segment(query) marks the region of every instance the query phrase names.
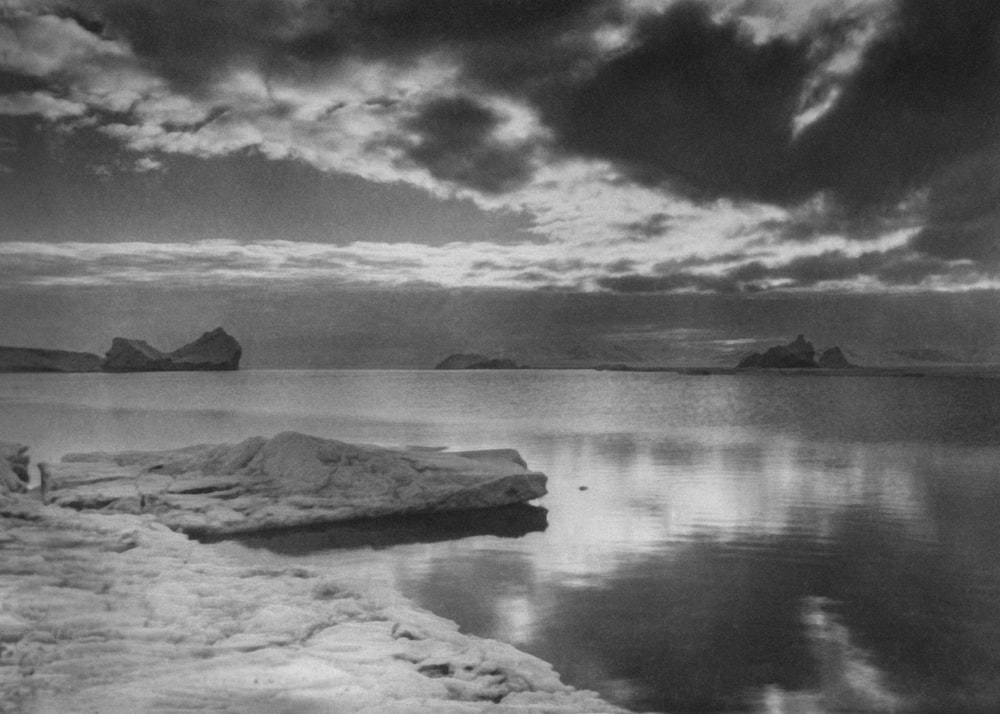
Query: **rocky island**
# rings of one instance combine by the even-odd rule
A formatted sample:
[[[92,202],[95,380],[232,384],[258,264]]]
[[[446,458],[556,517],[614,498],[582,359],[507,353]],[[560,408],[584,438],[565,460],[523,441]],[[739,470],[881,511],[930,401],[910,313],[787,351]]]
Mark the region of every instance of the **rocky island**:
[[[856,367],[847,360],[840,347],[833,347],[826,350],[817,359],[815,349],[811,343],[800,333],[795,340],[787,345],[771,347],[764,353],[755,352],[741,359],[736,369],[795,369],[806,368],[841,369]]]
[[[24,446],[10,445],[0,462],[0,510],[0,712],[78,712],[195,711],[218,714],[322,711],[443,713],[624,712],[590,693],[564,685],[549,664],[505,644],[460,633],[456,624],[413,606],[389,587],[336,572],[264,562],[250,564],[215,546],[205,546],[166,526],[160,499],[204,495],[170,487],[191,485],[194,465],[208,494],[240,479],[269,478],[256,497],[274,488],[276,498],[310,499],[305,486],[378,510],[381,502],[409,503],[407,493],[422,505],[430,492],[452,493],[440,505],[469,503],[458,484],[466,466],[481,476],[468,479],[474,491],[503,477],[485,477],[482,472],[529,472],[511,450],[444,456],[435,453],[393,458],[368,447],[342,447],[301,435],[286,435],[229,448],[201,447],[152,455],[129,454],[70,461],[53,468],[56,503],[76,489],[100,488],[96,471],[132,470],[136,508],[114,507],[91,511],[80,496],[70,508],[4,487],[27,464]],[[257,526],[284,523],[285,508],[304,508],[304,502],[257,511]],[[284,487],[275,480],[280,471],[295,485]],[[491,496],[505,498],[509,487],[498,485]],[[406,458],[420,461],[404,478]],[[72,481],[69,470],[94,476]],[[236,495],[229,504],[237,511],[244,496]],[[141,507],[147,493],[155,504]]]
[[[100,371],[102,358],[96,354],[59,350],[0,346],[0,373],[23,372],[93,372]]]
[[[492,369],[501,370],[524,369],[524,366],[509,358],[496,358],[474,353],[462,353],[451,355],[437,364],[434,369],[439,370],[479,370]]]
[[[113,372],[176,371],[216,371],[237,370],[243,351],[238,342],[220,327],[203,334],[197,340],[169,353],[163,353],[141,340],[116,337],[101,366],[102,371]]]
[[[0,347],[0,372],[138,372],[161,371],[217,371],[238,370],[243,349],[236,340],[220,327],[203,334],[196,340],[170,353],[161,352],[143,340],[115,337],[109,350],[103,359],[96,354],[59,350],[13,347]]]

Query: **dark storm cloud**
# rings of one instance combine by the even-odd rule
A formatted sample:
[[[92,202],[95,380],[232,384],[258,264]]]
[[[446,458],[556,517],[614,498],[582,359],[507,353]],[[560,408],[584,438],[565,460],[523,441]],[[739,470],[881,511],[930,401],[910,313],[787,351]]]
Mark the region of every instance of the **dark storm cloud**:
[[[197,96],[210,95],[213,83],[238,67],[259,70],[265,78],[310,78],[339,66],[344,59],[389,61],[408,66],[421,56],[433,52],[456,62],[469,88],[506,88],[520,93],[563,73],[580,58],[596,56],[588,31],[608,17],[615,0],[331,0],[300,3],[281,0],[178,0],[166,4],[157,0],[80,0],[68,17],[105,37],[125,40],[147,67],[170,81],[178,91]],[[502,193],[522,185],[530,176],[530,146],[504,146],[489,137],[499,118],[471,97],[451,97],[427,103],[405,127],[417,133],[419,141],[406,147],[407,157],[428,169],[435,178],[491,194]],[[369,106],[395,112],[400,100],[390,97],[373,97]],[[385,143],[406,143],[401,136],[385,137]],[[272,116],[282,111],[276,100]]]
[[[9,94],[13,94],[21,92],[31,92],[41,90],[48,87],[48,83],[35,77],[28,76],[16,73],[0,70],[0,95]]]
[[[240,128],[260,118],[282,120],[298,106],[285,95],[268,108],[232,108],[232,118],[212,99],[213,83],[241,67],[259,74],[270,95],[283,86],[307,93],[329,85],[326,73],[378,61],[382,72],[411,69],[428,56],[455,81],[444,98],[439,86],[394,92],[374,87],[363,119],[382,118],[367,147],[390,145],[442,183],[496,196],[524,187],[542,160],[581,157],[606,160],[629,182],[706,201],[722,198],[772,203],[791,208],[789,219],[774,227],[772,246],[830,235],[874,238],[924,219],[907,257],[875,265],[829,255],[811,262],[710,279],[679,265],[650,276],[624,274],[635,267],[610,271],[607,289],[728,290],[774,278],[806,285],[867,275],[886,282],[924,279],[952,260],[998,263],[1000,120],[1000,4],[994,0],[897,0],[886,13],[869,15],[870,6],[815,3],[818,15],[795,27],[779,12],[765,19],[762,4],[680,0],[661,10],[640,11],[619,0],[84,0],[59,0],[55,12],[87,37],[133,52],[147,73],[167,79],[174,92],[198,97],[208,119],[189,122],[135,109],[115,121],[184,135],[169,147],[211,145],[206,134],[217,128],[221,147],[229,120]],[[71,71],[61,64],[60,73],[29,78],[12,68],[0,73],[0,95],[72,89]],[[670,236],[672,218],[654,205],[609,228],[637,241]],[[534,109],[541,126],[520,144],[498,139],[507,119],[496,107]],[[303,121],[319,125],[346,107],[341,96],[317,96],[330,105]],[[740,13],[774,24],[770,33],[753,34]],[[803,101],[819,107],[824,96],[831,102],[809,122],[802,121]],[[850,70],[836,70],[838,51],[856,51]],[[105,47],[100,62],[133,62]],[[180,143],[216,119],[199,142]],[[322,148],[338,145],[334,121]],[[924,188],[928,199],[919,205],[908,199]],[[92,52],[80,54],[81,62],[99,62]],[[101,124],[100,104],[87,118]],[[92,91],[103,97],[107,88],[95,82]],[[239,91],[231,89],[227,98],[239,105]]]
[[[80,0],[70,17],[85,29],[113,39],[126,39],[134,52],[151,68],[184,91],[197,91],[205,87],[227,70],[240,64],[267,67],[281,59],[283,37],[294,25],[295,16],[289,3],[271,0],[247,0],[240,2],[221,0],[172,0],[166,3],[155,0]]]
[[[493,84],[527,80],[547,67],[564,65],[558,45],[575,44],[575,40],[557,40],[611,0],[317,0],[302,3],[285,0],[181,0],[79,0],[63,13],[90,31],[127,39],[138,55],[181,88],[194,91],[206,87],[219,72],[234,65],[246,64],[273,73],[308,73],[348,57],[406,62],[427,51],[448,51],[466,55],[468,71]]]
[[[404,0],[370,0],[350,4],[357,24],[370,32],[364,39],[366,45],[381,48],[383,52],[395,49],[403,54],[427,47],[477,45],[516,38],[550,38],[606,4],[604,0],[422,0],[415,2]]]
[[[53,13],[56,17],[72,20],[83,29],[90,33],[98,36],[102,35],[105,29],[105,22],[101,17],[95,14],[78,9],[70,5],[55,6]]]
[[[975,156],[943,173],[932,185],[928,199],[928,213],[926,225],[914,239],[912,246],[930,256],[947,259],[968,259],[996,264],[1000,262],[1000,145],[992,151]]]
[[[619,0],[521,0],[505,3],[500,0],[484,3],[493,7],[491,12],[513,13],[517,19],[500,23],[496,28],[471,41],[464,41],[453,46],[463,64],[465,78],[474,85],[523,97],[542,106],[565,101],[566,93],[579,76],[583,76],[601,61],[601,51],[591,34],[600,27],[625,26]]]
[[[973,283],[982,277],[982,272],[972,265],[966,264],[956,266],[938,258],[923,256],[911,256],[896,260],[890,259],[884,261],[875,274],[884,284],[894,286],[917,285],[928,278],[945,277],[956,283],[966,282]]]
[[[615,274],[627,273],[635,270],[636,266],[635,260],[627,259],[622,259],[605,265],[604,268],[608,273]]]
[[[845,205],[858,209],[893,203],[911,189],[922,187],[944,167],[986,149],[1000,139],[1000,4],[992,0],[971,0],[959,3],[942,0],[902,0],[891,30],[868,49],[863,64],[832,111],[803,134],[796,147],[795,168],[790,177],[817,188],[831,188]]]
[[[742,269],[742,277],[758,280],[766,278],[788,278],[797,286],[808,286],[827,281],[848,281],[864,274],[870,274],[878,268],[884,254],[870,253],[857,257],[849,256],[839,251],[830,251],[814,256],[807,256],[795,259],[784,265],[770,270],[762,268],[757,275],[752,275],[746,268]]]
[[[524,183],[531,175],[531,148],[526,146],[506,146],[495,140],[491,135],[501,122],[493,111],[466,97],[448,97],[434,100],[425,105],[417,116],[405,124],[418,137],[416,142],[406,147],[406,152],[410,159],[427,168],[436,178],[479,190],[485,193],[501,193]]]
[[[576,85],[567,105],[550,107],[547,116],[568,150],[615,161],[636,181],[680,189],[695,197],[737,197],[791,205],[824,190],[836,202],[841,227],[870,236],[884,214],[911,191],[924,187],[941,169],[1000,141],[1000,2],[976,0],[959,4],[942,0],[907,0],[900,2],[887,30],[866,49],[857,72],[845,79],[841,94],[828,113],[793,137],[792,124],[804,83],[816,66],[812,48],[836,38],[852,20],[818,24],[809,35],[795,41],[778,37],[758,45],[734,24],[716,23],[701,4],[685,3],[640,24],[634,47],[602,66],[592,77]]]
[[[927,278],[949,275],[953,278],[960,278],[964,271],[961,267],[957,268],[942,259],[918,255],[905,248],[882,252],[873,251],[851,256],[839,251],[830,251],[814,256],[808,256],[795,259],[786,264],[765,272],[761,277],[768,278],[786,278],[796,287],[810,287],[823,282],[848,282],[857,278],[874,278],[888,285],[898,286],[919,284]]]
[[[823,236],[843,236],[860,240],[876,239],[888,233],[913,227],[917,216],[923,216],[924,201],[914,200],[894,206],[884,206],[877,210],[869,209],[858,211],[852,211],[837,203],[823,202],[819,205],[811,205],[811,201],[794,207],[782,218],[765,221],[752,227],[755,232],[767,234],[782,243],[809,243]]]
[[[607,4],[605,0],[393,0],[322,0],[299,6],[285,5],[289,11],[301,12],[303,6],[310,13],[311,25],[282,46],[289,55],[309,62],[326,60],[350,53],[366,56],[406,58],[429,49],[467,48],[471,46],[506,41],[516,38],[548,37],[566,27],[571,27],[594,8]]]
[[[688,2],[676,6],[663,15],[646,20],[637,29],[635,47],[602,66],[592,78],[576,87],[568,104],[551,109],[548,119],[557,127],[564,145],[570,150],[619,162],[634,179],[651,184],[668,183],[674,188],[705,196],[733,195],[771,199],[785,198],[781,181],[791,140],[791,118],[801,85],[807,73],[806,47],[780,39],[758,46],[735,25],[713,23],[706,6]]]
[[[807,79],[860,21],[850,14],[814,23],[802,37],[755,41],[735,16],[719,22],[709,4],[688,0],[640,20],[625,51],[603,56],[592,35],[596,29],[626,22],[616,0],[368,0],[295,3],[278,0],[78,0],[70,16],[89,31],[126,39],[141,58],[184,89],[203,88],[223,70],[242,63],[269,72],[307,73],[347,57],[408,61],[429,51],[449,53],[458,63],[466,81],[533,101],[566,151],[613,160],[637,182],[668,185],[697,197],[728,196],[791,204],[826,189],[854,212],[886,206],[928,181],[941,167],[1000,139],[996,117],[1000,98],[1000,5],[993,0],[900,0],[887,28],[870,46],[831,110],[796,138],[791,129]]]

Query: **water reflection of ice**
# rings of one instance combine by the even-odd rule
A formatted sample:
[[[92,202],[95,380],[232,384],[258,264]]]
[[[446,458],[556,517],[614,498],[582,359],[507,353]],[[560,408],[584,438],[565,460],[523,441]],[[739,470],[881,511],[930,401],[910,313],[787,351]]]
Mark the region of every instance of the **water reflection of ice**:
[[[550,475],[550,537],[545,540],[544,569],[560,569],[564,575],[601,573],[615,567],[620,559],[663,548],[664,544],[709,535],[726,541],[748,535],[780,534],[794,531],[816,538],[830,538],[834,514],[846,508],[865,504],[905,523],[915,537],[929,528],[924,497],[914,468],[925,456],[911,448],[833,442],[807,443],[782,434],[769,436],[741,433],[731,441],[685,439],[581,437],[569,444],[557,442],[545,456],[544,468]]]

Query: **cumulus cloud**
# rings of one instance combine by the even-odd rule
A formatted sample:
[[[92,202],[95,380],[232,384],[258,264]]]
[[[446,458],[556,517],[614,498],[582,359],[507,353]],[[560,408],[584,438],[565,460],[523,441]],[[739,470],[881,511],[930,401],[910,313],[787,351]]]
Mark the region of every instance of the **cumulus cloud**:
[[[137,172],[142,173],[150,171],[155,171],[163,167],[163,162],[148,156],[142,156],[135,162],[134,169]]]

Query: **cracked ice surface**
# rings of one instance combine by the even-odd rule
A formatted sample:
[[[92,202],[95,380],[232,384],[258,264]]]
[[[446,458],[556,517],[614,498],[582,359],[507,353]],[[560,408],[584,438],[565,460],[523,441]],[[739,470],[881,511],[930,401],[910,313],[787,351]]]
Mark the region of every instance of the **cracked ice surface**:
[[[151,514],[89,513],[41,503],[26,496],[0,492],[0,712],[42,713],[169,711],[289,713],[296,712],[562,712],[621,712],[591,693],[564,686],[549,664],[505,644],[461,634],[454,623],[417,608],[392,591],[360,591],[342,586],[337,574],[296,567],[250,567],[164,526]]]

